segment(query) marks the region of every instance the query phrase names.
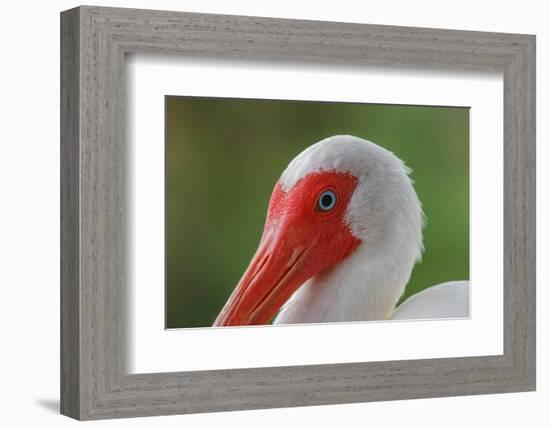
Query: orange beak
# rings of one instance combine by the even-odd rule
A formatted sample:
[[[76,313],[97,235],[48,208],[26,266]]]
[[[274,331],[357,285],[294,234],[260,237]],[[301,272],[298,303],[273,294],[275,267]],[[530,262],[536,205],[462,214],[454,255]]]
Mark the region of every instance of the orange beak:
[[[309,247],[299,242],[300,238],[294,234],[285,232],[286,226],[267,229],[262,238],[256,253],[229,299],[212,326],[260,325],[268,323],[283,305],[308,277],[308,267],[304,269]],[[309,245],[313,244],[310,240]]]

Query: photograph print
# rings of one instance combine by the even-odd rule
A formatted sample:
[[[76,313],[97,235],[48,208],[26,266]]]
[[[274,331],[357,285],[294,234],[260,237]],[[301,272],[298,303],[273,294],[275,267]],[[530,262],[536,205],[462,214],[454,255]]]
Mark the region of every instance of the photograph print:
[[[350,322],[468,318],[470,314],[469,249],[469,107],[433,106],[279,100],[165,96],[165,241],[166,253],[165,316],[167,329],[185,328]]]

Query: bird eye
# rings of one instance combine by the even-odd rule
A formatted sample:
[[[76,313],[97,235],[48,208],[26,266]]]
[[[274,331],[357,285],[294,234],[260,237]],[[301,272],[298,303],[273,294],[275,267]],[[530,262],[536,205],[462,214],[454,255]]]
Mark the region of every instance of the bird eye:
[[[336,203],[336,195],[333,191],[329,190],[327,190],[322,193],[319,198],[317,203],[319,210],[326,212],[329,211],[333,209]]]

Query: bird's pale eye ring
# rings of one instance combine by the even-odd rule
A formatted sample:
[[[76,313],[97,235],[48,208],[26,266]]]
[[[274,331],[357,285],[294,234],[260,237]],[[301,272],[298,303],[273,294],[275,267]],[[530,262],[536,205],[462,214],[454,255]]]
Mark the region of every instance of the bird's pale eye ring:
[[[335,206],[337,201],[335,192],[331,190],[327,190],[322,192],[318,199],[317,206],[320,211],[324,212],[328,212],[332,210]]]

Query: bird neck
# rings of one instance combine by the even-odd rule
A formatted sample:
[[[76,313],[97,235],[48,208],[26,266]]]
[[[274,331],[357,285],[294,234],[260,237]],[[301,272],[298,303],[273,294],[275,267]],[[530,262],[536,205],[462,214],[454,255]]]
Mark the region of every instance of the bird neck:
[[[389,319],[408,282],[414,265],[419,256],[420,238],[417,230],[411,229],[411,233],[404,233],[399,236],[392,234],[377,242],[364,242],[343,262],[311,278],[300,287],[285,305],[275,320],[275,323],[315,323],[376,320]]]

